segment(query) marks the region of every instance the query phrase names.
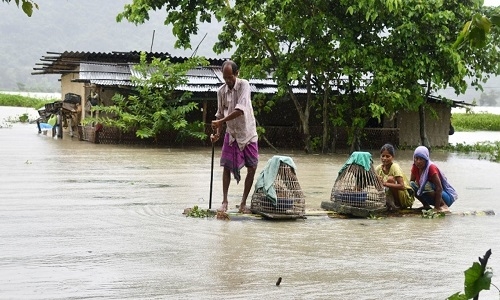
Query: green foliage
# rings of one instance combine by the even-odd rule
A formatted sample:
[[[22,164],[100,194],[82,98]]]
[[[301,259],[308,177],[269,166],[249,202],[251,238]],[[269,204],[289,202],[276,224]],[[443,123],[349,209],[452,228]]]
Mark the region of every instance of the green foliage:
[[[322,138],[320,137],[313,137],[311,140],[311,149],[313,152],[317,152],[321,150],[322,144]]]
[[[465,20],[470,19],[474,11],[482,8],[480,0],[449,0],[445,1],[395,0],[286,1],[274,1],[254,0],[233,2],[221,0],[206,1],[190,0],[133,0],[117,18],[137,23],[143,22],[149,18],[149,11],[165,9],[167,14],[165,24],[173,25],[173,31],[177,38],[176,46],[190,48],[190,36],[197,33],[200,24],[210,21],[210,13],[225,24],[213,49],[218,53],[235,49],[232,58],[240,64],[244,77],[265,78],[269,73],[277,83],[278,96],[289,96],[297,109],[307,149],[310,149],[309,117],[317,106],[322,106],[324,102],[315,100],[312,94],[340,94],[344,97],[336,97],[336,107],[322,115],[330,117],[322,122],[343,123],[351,128],[349,140],[355,143],[359,137],[355,136],[371,117],[391,116],[400,109],[418,110],[425,103],[426,97],[431,92],[450,87],[460,94],[468,88],[464,78],[471,77],[478,86],[490,73],[499,74],[500,51],[489,43],[478,53],[467,51],[458,52],[452,45]],[[300,95],[293,92],[294,85],[299,85],[308,92]],[[267,111],[273,106],[266,104],[261,106]],[[496,38],[498,34],[492,29],[492,36]]]
[[[28,122],[29,118],[29,117],[27,113],[23,113],[20,117],[19,115],[19,120],[21,123],[25,123]]]
[[[493,25],[500,26],[500,14],[493,15],[489,18],[481,13],[477,13],[473,15],[471,20],[466,22],[453,45],[453,48],[459,49],[468,44],[473,48],[483,48],[487,45],[488,41],[488,36]]]
[[[496,162],[500,162],[500,142],[490,142],[487,141],[483,142],[479,142],[472,145],[467,144],[463,143],[458,143],[455,145],[450,145],[446,148],[450,151],[461,153],[471,154],[472,153],[476,154],[478,159],[487,159]]]
[[[51,103],[55,101],[57,99],[48,100],[44,99],[40,99],[22,96],[20,95],[16,95],[6,94],[0,93],[0,106],[7,106],[24,107],[28,107],[32,108],[37,109],[43,108],[46,103]]]
[[[430,210],[422,210],[422,218],[431,219],[437,218],[441,218],[445,217],[445,213],[443,212],[437,212],[432,209],[428,209]]]
[[[207,209],[202,209],[195,205],[192,209],[188,209],[186,215],[186,217],[199,218],[211,218],[215,216],[217,214],[216,213]]]
[[[14,0],[17,6],[19,7],[20,3],[23,11],[28,17],[31,17],[33,12],[33,8],[39,9],[38,4],[31,0]],[[10,4],[11,0],[2,0],[2,2],[6,2]]]
[[[188,101],[190,93],[177,91],[178,87],[187,82],[185,75],[188,70],[208,63],[203,58],[193,58],[181,63],[172,63],[168,60],[161,60],[154,57],[150,62],[143,51],[139,64],[135,68],[139,75],[131,79],[135,86],[134,92],[126,97],[115,93],[112,106],[96,106],[91,109],[101,112],[98,118],[87,118],[84,122],[98,122],[109,126],[116,127],[126,132],[133,131],[139,138],[156,138],[158,134],[168,131],[176,131],[180,139],[191,137],[202,139],[206,138],[202,122],[189,123],[186,119],[187,114],[197,109],[197,103]]]
[[[479,258],[480,263],[474,262],[472,266],[464,272],[465,276],[464,287],[464,293],[458,292],[447,298],[449,300],[458,300],[471,299],[476,297],[478,298],[480,292],[484,290],[489,290],[491,284],[492,286],[491,280],[493,273],[491,268],[487,267],[487,263],[491,254],[491,249],[485,253],[483,258]]]
[[[500,115],[493,114],[489,113],[454,113],[452,116],[452,123],[456,131],[500,131]]]

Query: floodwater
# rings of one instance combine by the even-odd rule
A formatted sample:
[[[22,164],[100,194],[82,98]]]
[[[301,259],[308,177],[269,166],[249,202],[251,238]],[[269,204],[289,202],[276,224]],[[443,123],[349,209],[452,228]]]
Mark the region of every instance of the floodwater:
[[[289,222],[257,220],[223,220],[186,218],[182,213],[185,208],[197,205],[208,209],[211,148],[182,149],[164,148],[160,149],[114,145],[99,145],[73,140],[66,136],[62,139],[37,134],[36,125],[15,123],[9,128],[0,128],[0,299],[369,299],[443,299],[463,289],[465,270],[489,249],[493,252],[488,265],[495,271],[500,270],[499,216],[451,216],[435,219],[414,217],[382,219],[332,219],[322,215]],[[500,164],[461,155],[436,152],[431,157],[446,174],[459,193],[459,200],[450,208],[456,212],[491,210],[500,213]],[[305,193],[307,211],[320,210],[321,201],[328,201],[338,171],[347,159],[347,155],[305,155],[300,152],[283,152],[294,159],[300,184]],[[221,202],[221,170],[216,162],[221,150],[216,148],[214,176],[213,208]],[[238,205],[243,186],[233,181],[230,188],[230,207]],[[397,153],[398,162],[409,172],[412,154],[410,150]],[[0,107],[0,125],[5,117],[23,113],[26,109]],[[258,173],[275,153],[268,149],[262,149]],[[492,286],[492,290],[481,293],[481,299],[500,299],[498,291]],[[500,287],[500,275],[495,273],[491,282]],[[283,280],[278,287],[275,283],[280,276]]]

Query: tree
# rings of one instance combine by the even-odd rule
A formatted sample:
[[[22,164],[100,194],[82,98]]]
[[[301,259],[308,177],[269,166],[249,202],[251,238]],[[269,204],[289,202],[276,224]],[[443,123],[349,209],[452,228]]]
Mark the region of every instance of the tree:
[[[33,8],[38,9],[39,9],[38,4],[31,0],[14,0],[14,1],[19,8],[20,3],[21,5],[21,7],[24,13],[29,17],[31,17],[33,12]],[[2,0],[2,2],[10,3],[13,0]]]
[[[458,36],[457,39],[453,45],[454,48],[459,49],[468,44],[474,48],[484,48],[487,44],[488,38],[492,25],[500,26],[500,15],[495,15],[491,16],[491,19],[481,13],[477,13],[473,15],[471,20],[466,22],[462,30]]]
[[[140,57],[140,63],[134,67],[139,76],[131,78],[136,91],[127,97],[117,94],[113,97],[114,106],[98,106],[92,109],[100,112],[100,117],[86,119],[86,122],[98,122],[109,126],[116,127],[126,132],[134,131],[137,137],[157,139],[158,134],[168,131],[176,131],[179,137],[184,138],[189,136],[201,139],[206,138],[203,122],[189,123],[186,119],[186,114],[197,108],[197,103],[188,101],[191,93],[177,91],[178,87],[187,81],[185,75],[188,70],[198,66],[208,64],[206,60],[199,58],[192,58],[182,63],[171,63],[168,59],[162,60],[158,58],[149,59],[143,51]]]
[[[190,48],[190,35],[197,33],[199,22],[211,22],[211,14],[224,23],[223,31],[219,37],[219,41],[213,48],[218,53],[235,48],[233,59],[242,66],[242,73],[257,78],[271,74],[278,84],[278,97],[287,95],[292,99],[299,117],[306,152],[310,152],[310,141],[309,120],[312,106],[316,101],[315,96],[319,91],[329,95],[332,88],[331,81],[352,68],[341,68],[336,53],[344,50],[336,46],[336,40],[345,34],[346,38],[354,41],[358,37],[348,27],[355,22],[348,23],[344,22],[351,17],[345,13],[348,8],[348,1],[338,3],[324,0],[291,2],[255,0],[235,3],[233,7],[229,2],[217,1],[210,2],[202,1],[154,1],[134,0],[132,5],[125,5],[125,10],[116,18],[120,21],[124,18],[135,23],[140,23],[149,18],[148,11],[161,9],[165,6],[167,13],[165,24],[173,24],[173,31],[177,38],[176,46]],[[303,97],[292,92],[297,85],[307,90]],[[351,83],[359,84],[360,72],[349,72],[353,79]],[[325,97],[323,103],[327,104],[331,100]],[[362,31],[361,26],[356,26],[356,32]],[[341,62],[353,61],[346,57]],[[339,27],[349,32],[340,31]],[[357,46],[353,44],[353,49]]]
[[[380,63],[375,66],[373,80],[367,91],[373,101],[372,108],[373,114],[391,112],[403,108],[419,111],[420,121],[420,136],[422,145],[432,146],[426,135],[425,119],[426,99],[431,93],[449,87],[454,88],[457,94],[464,93],[467,86],[465,79],[467,76],[475,78],[477,82],[483,80],[485,72],[497,73],[498,69],[497,61],[500,57],[495,47],[485,48],[483,52],[475,55],[459,52],[451,46],[462,25],[462,20],[470,18],[475,9],[480,9],[482,1],[471,0],[465,1],[452,0],[448,1],[406,1],[399,7],[393,11],[392,17],[385,20],[387,28],[387,37],[384,43],[386,49],[379,58]]]
[[[462,55],[450,46],[461,26],[461,21],[471,17],[473,9],[480,8],[481,0],[434,0],[430,1],[412,0],[342,0],[338,1],[318,0],[307,1],[251,0],[243,2],[187,0],[133,0],[116,19],[126,19],[137,24],[148,20],[148,11],[165,8],[167,15],[164,23],[173,25],[173,31],[177,38],[176,46],[190,48],[190,35],[196,34],[201,23],[211,21],[213,16],[224,24],[219,40],[213,47],[216,53],[235,48],[233,59],[240,63],[243,74],[254,77],[263,77],[270,73],[278,84],[278,96],[288,95],[293,101],[299,117],[306,151],[310,151],[309,117],[314,106],[321,106],[325,131],[329,128],[324,122],[332,122],[337,126],[347,126],[352,150],[356,149],[362,130],[369,118],[393,114],[402,108],[421,111],[421,143],[430,147],[425,128],[425,118],[426,98],[434,91],[450,86],[462,94],[466,87],[464,76],[471,75],[482,80],[484,71],[494,70],[494,62],[498,62],[498,53],[491,46],[479,55],[470,56]],[[292,91],[297,85],[306,90],[305,96],[301,97]],[[342,77],[347,79],[340,85],[335,81]],[[323,132],[323,144],[327,138],[328,132]],[[317,95],[324,97],[318,102]],[[333,118],[325,119],[333,114]]]

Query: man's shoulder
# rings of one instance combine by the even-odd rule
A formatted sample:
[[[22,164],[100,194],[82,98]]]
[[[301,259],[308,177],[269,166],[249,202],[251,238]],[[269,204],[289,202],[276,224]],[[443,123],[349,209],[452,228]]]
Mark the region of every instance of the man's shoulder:
[[[250,85],[248,80],[241,78],[236,78],[237,85],[242,86],[248,86]]]
[[[223,92],[226,87],[226,84],[225,83],[223,84],[219,87],[218,86],[217,93]]]

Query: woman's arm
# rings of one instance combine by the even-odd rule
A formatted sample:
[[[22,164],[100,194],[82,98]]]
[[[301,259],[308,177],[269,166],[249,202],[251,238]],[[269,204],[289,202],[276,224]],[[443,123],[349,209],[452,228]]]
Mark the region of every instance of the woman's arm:
[[[415,165],[412,165],[412,167],[410,173],[410,181],[416,181],[416,171],[417,173]]]
[[[435,208],[438,208],[442,206],[443,201],[442,196],[442,192],[443,190],[441,181],[438,174],[436,173],[434,174],[428,178],[428,181],[432,182],[434,184],[435,188]]]
[[[396,177],[390,176],[387,181],[383,183],[383,186],[394,189],[399,190],[405,190],[404,182],[403,177],[399,176]]]

